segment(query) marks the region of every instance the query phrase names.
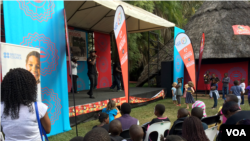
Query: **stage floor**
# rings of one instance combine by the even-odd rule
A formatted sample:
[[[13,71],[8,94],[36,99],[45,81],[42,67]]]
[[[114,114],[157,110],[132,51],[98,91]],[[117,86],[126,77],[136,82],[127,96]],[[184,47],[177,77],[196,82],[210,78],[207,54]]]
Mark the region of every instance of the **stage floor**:
[[[103,88],[101,89],[95,89],[94,92],[95,99],[90,99],[88,94],[87,96],[87,94],[88,90],[80,91],[78,92],[80,93],[75,94],[75,104],[77,105],[81,105],[96,102],[110,99],[111,98],[115,98],[124,97],[125,95],[124,91],[120,92],[114,92],[112,91],[108,88]],[[132,96],[144,98],[150,98],[157,94],[159,92],[165,88],[144,87],[130,87],[129,90],[130,96]],[[72,107],[73,105],[73,94],[71,93],[69,93],[69,107]]]

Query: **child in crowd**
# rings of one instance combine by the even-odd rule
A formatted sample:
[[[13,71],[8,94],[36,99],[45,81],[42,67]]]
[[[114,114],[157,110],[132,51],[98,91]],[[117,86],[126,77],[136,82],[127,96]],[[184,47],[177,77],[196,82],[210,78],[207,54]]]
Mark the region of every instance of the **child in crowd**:
[[[191,116],[194,116],[201,120],[203,117],[203,110],[199,107],[194,107],[191,111]],[[204,130],[208,129],[208,125],[206,123],[202,122],[201,121]]]
[[[246,89],[245,94],[248,94],[248,99],[249,105],[250,107],[250,81],[249,79],[248,85]]]
[[[172,85],[172,90],[171,88],[172,92],[172,99],[174,104],[176,104],[176,94],[175,96],[176,92],[176,88],[175,88],[177,84],[175,81]]]
[[[185,99],[186,101],[186,95],[188,87],[189,87],[188,84],[185,84],[184,88],[184,92],[183,96]],[[186,103],[185,102],[185,104],[186,104]]]
[[[241,96],[242,94],[243,96],[243,92],[242,89],[239,85],[239,81],[237,80],[234,81],[234,86],[232,86],[230,90],[230,94],[232,94],[236,95],[238,99],[238,104],[240,108]]]
[[[129,131],[130,137],[132,141],[143,141],[143,138],[144,134],[142,129],[143,128],[138,125],[132,125],[129,129]]]
[[[89,131],[84,137],[83,141],[111,141],[111,139],[108,132],[104,129],[99,127],[98,127],[94,129]]]
[[[205,109],[206,111],[206,107],[204,102],[202,101],[198,100],[192,105],[192,109],[196,107],[198,107],[202,109],[203,111],[203,117],[201,118],[207,117],[206,113]]]
[[[118,120],[114,120],[110,123],[109,127],[109,131],[111,140],[114,141],[127,141],[121,137],[120,134],[122,131],[122,126],[120,121]]]
[[[162,134],[161,137],[160,141],[186,141],[186,139],[185,139],[180,136],[176,135],[170,135],[165,138],[164,138]]]
[[[244,119],[239,121],[238,121],[236,125],[250,125],[250,119]]]
[[[241,96],[241,105],[244,105],[244,100],[245,88],[246,88],[245,83],[245,78],[243,78],[239,81],[241,82],[240,86],[242,89],[243,96],[242,94]]]
[[[93,129],[97,127],[101,127],[107,130],[108,132],[109,130],[109,124],[108,126],[109,122],[109,115],[106,113],[100,113],[99,116],[99,120],[100,124],[93,127]]]
[[[222,97],[225,101],[225,96],[227,95],[229,91],[229,87],[230,79],[228,76],[228,73],[225,73],[224,76],[223,81],[222,79],[223,87],[222,89],[223,97]]]
[[[178,83],[176,87],[176,95],[178,104],[175,106],[181,106],[181,102],[182,90],[181,91],[182,87],[182,78],[178,78]]]
[[[188,86],[186,96],[185,102],[187,106],[186,110],[187,109],[189,109],[189,103],[193,103],[191,104],[195,103],[195,101],[192,95],[193,93],[194,95],[194,91],[193,86],[194,86],[193,82],[189,81],[188,84],[189,88]]]
[[[79,137],[75,137],[70,140],[71,141],[83,141],[84,137],[78,136]]]
[[[110,123],[113,119],[114,121],[114,117],[118,114],[118,112],[116,108],[116,102],[113,100],[109,99],[109,101],[107,105],[107,108],[105,108],[101,111],[104,113],[107,113],[109,116],[109,121]]]
[[[174,129],[176,124],[177,124],[184,121],[190,114],[188,110],[184,108],[182,108],[178,110],[177,115],[177,119],[174,123],[169,133],[169,135],[182,135],[182,131],[181,130],[179,131],[175,131]]]
[[[212,108],[213,109],[217,108],[217,101],[219,97],[218,88],[218,84],[217,83],[219,82],[218,78],[212,80],[210,95],[209,93],[211,99],[213,96],[214,102],[214,104]]]

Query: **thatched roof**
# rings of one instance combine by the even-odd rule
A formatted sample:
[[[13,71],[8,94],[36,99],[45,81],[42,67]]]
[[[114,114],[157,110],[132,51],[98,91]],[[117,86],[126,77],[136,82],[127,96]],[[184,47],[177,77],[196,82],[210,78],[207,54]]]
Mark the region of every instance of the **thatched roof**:
[[[187,34],[190,38],[195,52],[195,58],[198,59],[199,53],[200,44],[201,36],[204,31],[205,35],[205,45],[203,55],[203,59],[210,58],[243,58],[250,57],[250,35],[234,35],[233,28],[232,30],[232,25],[246,25],[250,26],[250,2],[243,1],[241,2],[233,1],[228,2],[224,1],[221,2],[204,2],[203,4],[191,18],[187,24],[184,28]]]

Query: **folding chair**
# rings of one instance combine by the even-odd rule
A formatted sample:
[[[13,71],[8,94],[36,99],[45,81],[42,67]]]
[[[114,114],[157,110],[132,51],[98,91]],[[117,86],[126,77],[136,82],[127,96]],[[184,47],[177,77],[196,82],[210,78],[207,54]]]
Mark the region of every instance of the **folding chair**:
[[[207,124],[208,125],[212,125],[213,124],[217,125],[217,124],[220,120],[220,116],[216,115],[214,116],[206,117],[200,120],[203,122]]]
[[[160,136],[163,135],[165,134],[163,133],[167,130],[170,130],[171,122],[167,121],[163,121],[165,122],[158,122],[151,125],[149,127],[146,133],[146,136],[144,141],[148,141],[150,133],[155,132],[159,133],[158,134],[158,138],[157,141],[160,141]]]
[[[205,130],[205,134],[206,134],[209,140],[210,141],[214,141],[215,136],[217,135],[217,130],[218,132],[217,127],[219,126],[216,126],[209,128]]]

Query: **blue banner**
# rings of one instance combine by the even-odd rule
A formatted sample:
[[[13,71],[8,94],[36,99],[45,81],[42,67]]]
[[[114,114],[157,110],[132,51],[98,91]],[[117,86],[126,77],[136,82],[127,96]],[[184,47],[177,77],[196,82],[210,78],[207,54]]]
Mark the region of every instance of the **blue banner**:
[[[70,130],[69,116],[68,99],[67,75],[66,56],[66,44],[65,37],[64,16],[63,12],[64,6],[64,1],[3,1],[5,27],[6,43],[21,45],[40,48],[41,50],[40,55],[41,69],[40,67],[42,100],[48,107],[47,111],[51,121],[52,128],[49,136],[64,132]]]
[[[77,73],[78,77],[77,82],[77,91],[88,90],[90,89],[90,85],[88,76],[87,75],[88,69],[87,65],[87,61],[78,61],[77,64],[78,62]]]
[[[181,57],[176,48],[174,44],[174,52],[173,67],[173,82],[177,82],[177,79],[183,77],[184,79],[184,62],[183,62]],[[177,27],[174,27],[174,42],[176,37],[179,33],[185,33],[185,31],[184,30]],[[183,84],[181,89],[183,93],[184,80],[182,83]]]

